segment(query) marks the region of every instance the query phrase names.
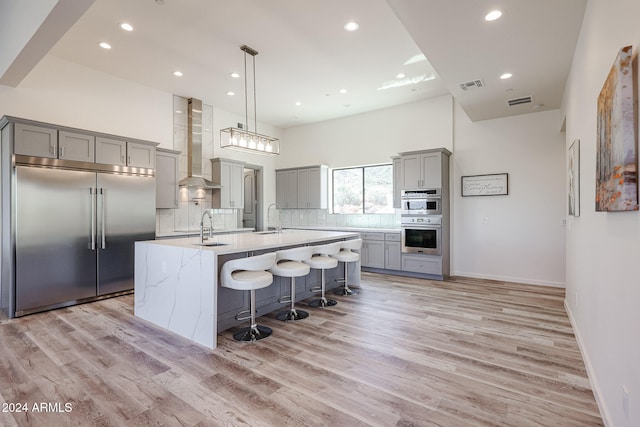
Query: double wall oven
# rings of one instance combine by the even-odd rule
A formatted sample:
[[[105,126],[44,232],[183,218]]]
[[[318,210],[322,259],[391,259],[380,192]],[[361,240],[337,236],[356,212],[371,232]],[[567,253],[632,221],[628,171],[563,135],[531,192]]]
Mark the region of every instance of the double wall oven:
[[[429,255],[442,255],[442,222],[441,189],[417,189],[415,190],[403,190],[401,196],[402,207],[401,214],[401,244],[403,253],[417,253]]]

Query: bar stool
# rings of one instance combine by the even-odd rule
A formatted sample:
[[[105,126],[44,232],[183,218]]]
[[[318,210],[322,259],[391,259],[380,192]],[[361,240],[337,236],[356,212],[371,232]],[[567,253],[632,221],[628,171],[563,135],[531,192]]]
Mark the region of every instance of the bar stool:
[[[355,250],[360,250],[362,243],[362,239],[354,239],[341,242],[341,250],[336,254],[331,256],[337,260],[344,263],[344,286],[333,291],[335,295],[350,296],[357,295],[357,293],[349,288],[348,283],[348,262],[355,262],[359,261],[360,257],[359,253],[352,251]]]
[[[325,275],[325,270],[337,267],[338,263],[336,259],[331,257],[339,252],[341,247],[341,242],[335,242],[337,243],[332,243],[313,247],[314,251],[313,255],[310,259],[302,262],[308,264],[312,269],[321,269],[321,287],[311,289],[315,292],[321,292],[321,298],[310,301],[309,305],[313,307],[320,307],[324,308],[338,304],[336,300],[325,298],[325,290],[326,286]]]
[[[309,313],[305,311],[295,309],[295,295],[296,291],[295,278],[306,276],[310,271],[310,266],[301,261],[309,260],[313,253],[313,247],[309,246],[276,251],[276,264],[268,270],[274,275],[291,278],[291,293],[289,297],[282,298],[278,301],[283,303],[290,302],[290,309],[279,313],[276,318],[282,321],[291,321],[300,320],[308,317]]]
[[[250,290],[250,316],[241,318],[236,315],[236,320],[245,320],[250,319],[251,323],[249,327],[243,328],[233,335],[234,339],[241,341],[256,341],[267,337],[272,334],[272,329],[267,327],[256,324],[256,300],[255,296],[256,290],[269,286],[273,281],[273,276],[268,270],[275,264],[276,258],[276,253],[267,253],[267,254],[231,260],[224,263],[222,267],[220,275],[221,279],[221,286],[232,289],[239,290]]]

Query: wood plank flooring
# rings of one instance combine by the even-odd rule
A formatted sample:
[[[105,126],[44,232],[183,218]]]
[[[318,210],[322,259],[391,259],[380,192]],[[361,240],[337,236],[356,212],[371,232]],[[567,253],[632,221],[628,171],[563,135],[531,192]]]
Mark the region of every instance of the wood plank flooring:
[[[564,290],[458,277],[442,282],[363,273],[359,296],[337,297],[338,305],[324,310],[309,308],[310,318],[294,323],[278,322],[272,313],[259,319],[261,324],[274,328],[274,335],[256,343],[234,342],[231,329],[218,336],[219,347],[212,352],[134,317],[131,295],[15,319],[0,319],[0,396],[4,402],[0,418],[1,426],[427,426],[603,426],[567,315],[563,307]],[[7,404],[26,404],[26,413]]]

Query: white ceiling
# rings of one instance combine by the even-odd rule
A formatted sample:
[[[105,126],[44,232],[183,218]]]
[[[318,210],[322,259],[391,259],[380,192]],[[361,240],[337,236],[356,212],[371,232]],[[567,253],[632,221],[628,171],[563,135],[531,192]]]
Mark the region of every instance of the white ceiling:
[[[173,94],[203,99],[206,103],[243,115],[245,111],[242,45],[246,44],[258,51],[255,61],[259,121],[282,127],[289,127],[341,117],[451,93],[474,121],[533,111],[534,104],[541,110],[559,107],[587,0],[293,0],[95,0],[94,4],[67,32],[50,51],[53,55]],[[382,90],[377,89],[394,80],[400,71],[410,77],[434,75],[434,79],[414,84]],[[478,78],[484,79],[485,87],[462,92],[457,83]],[[533,104],[507,108],[505,99],[533,95]],[[483,16],[495,7],[504,11],[503,18],[492,23],[485,22]],[[361,29],[351,34],[342,28],[348,20],[358,21]],[[429,60],[405,65],[409,58],[425,53]],[[128,34],[117,26],[124,21],[131,23],[136,29]],[[509,81],[500,81],[497,76],[508,71],[515,75]],[[108,51],[98,47],[99,41],[107,41],[114,47]],[[181,70],[185,76],[177,78],[171,73]],[[234,79],[228,75],[238,71],[242,78]],[[250,102],[250,122],[253,115]]]

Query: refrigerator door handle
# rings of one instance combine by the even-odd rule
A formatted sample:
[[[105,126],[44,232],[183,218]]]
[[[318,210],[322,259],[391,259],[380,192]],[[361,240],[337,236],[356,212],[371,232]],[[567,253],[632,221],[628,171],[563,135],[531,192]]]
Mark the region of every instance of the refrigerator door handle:
[[[94,194],[93,188],[89,188],[89,191],[91,202],[91,250],[95,252],[96,246],[96,222],[95,224],[96,218],[96,198]]]
[[[101,249],[106,249],[105,225],[106,220],[105,215],[105,202],[104,189],[100,187],[100,195],[102,200],[101,205]]]

